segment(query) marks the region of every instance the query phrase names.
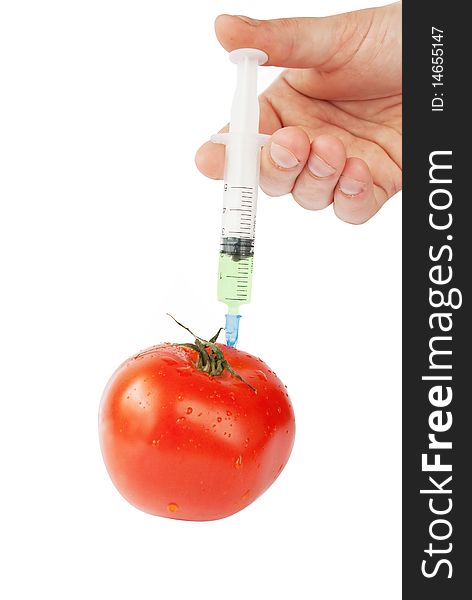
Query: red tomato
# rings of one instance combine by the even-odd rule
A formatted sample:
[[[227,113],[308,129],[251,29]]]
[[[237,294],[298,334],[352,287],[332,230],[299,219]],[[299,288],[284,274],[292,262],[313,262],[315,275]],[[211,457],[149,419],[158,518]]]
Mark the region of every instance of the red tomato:
[[[110,476],[118,490],[131,504],[148,513],[179,519],[201,521],[223,518],[243,509],[263,493],[279,475],[288,460],[294,442],[295,424],[293,410],[284,385],[262,360],[236,349],[217,344],[234,371],[243,378],[245,383],[225,369],[220,376],[212,376],[196,368],[197,351],[189,348],[164,344],[149,349],[123,363],[112,376],[104,392],[100,409],[99,430],[102,453]]]

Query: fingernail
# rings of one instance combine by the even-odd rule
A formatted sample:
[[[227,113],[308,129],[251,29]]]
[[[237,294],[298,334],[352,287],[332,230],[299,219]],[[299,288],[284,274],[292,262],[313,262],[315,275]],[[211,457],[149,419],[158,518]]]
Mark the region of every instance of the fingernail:
[[[276,143],[272,143],[270,147],[270,153],[271,157],[275,164],[282,168],[289,169],[296,167],[299,163],[299,162],[295,155],[290,151],[286,148]]]
[[[322,178],[328,177],[332,175],[336,172],[336,169],[327,163],[317,155],[310,155],[308,162],[308,167],[311,173],[317,177]]]
[[[360,194],[365,189],[366,185],[362,182],[356,180],[346,176],[341,176],[339,180],[339,187],[340,191],[347,195],[354,196]]]

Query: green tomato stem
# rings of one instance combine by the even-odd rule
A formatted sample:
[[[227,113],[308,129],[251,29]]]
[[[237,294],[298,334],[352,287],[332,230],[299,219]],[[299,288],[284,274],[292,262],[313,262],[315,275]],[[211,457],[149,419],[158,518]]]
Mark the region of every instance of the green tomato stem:
[[[223,328],[220,328],[214,336],[208,340],[195,335],[189,328],[178,321],[171,315],[167,313],[178,325],[188,331],[195,339],[194,343],[189,343],[173,344],[171,345],[187,347],[197,352],[196,368],[201,371],[207,373],[212,377],[221,375],[225,369],[234,377],[242,382],[256,392],[255,388],[242,378],[230,365],[226,359],[224,353],[215,343]]]

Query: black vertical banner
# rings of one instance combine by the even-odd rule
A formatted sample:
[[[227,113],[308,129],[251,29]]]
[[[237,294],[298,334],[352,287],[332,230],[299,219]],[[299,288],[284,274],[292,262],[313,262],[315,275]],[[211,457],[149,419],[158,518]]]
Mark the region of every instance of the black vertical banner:
[[[403,6],[404,119],[403,123],[404,156],[403,204],[404,208],[403,295],[403,599],[463,599],[472,596],[472,497],[472,423],[471,412],[472,396],[468,379],[472,377],[471,327],[469,282],[472,275],[472,190],[465,187],[466,176],[472,183],[472,167],[469,148],[471,127],[469,90],[472,30],[459,2],[431,0],[425,3],[409,0]]]

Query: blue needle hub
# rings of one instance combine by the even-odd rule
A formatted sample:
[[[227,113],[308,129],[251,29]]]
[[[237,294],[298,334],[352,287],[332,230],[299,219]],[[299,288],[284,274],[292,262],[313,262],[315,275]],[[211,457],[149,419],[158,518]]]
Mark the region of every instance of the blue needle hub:
[[[226,322],[225,326],[226,338],[226,345],[230,347],[235,347],[237,343],[238,339],[239,325],[239,321],[242,315],[236,314],[226,314]]]

